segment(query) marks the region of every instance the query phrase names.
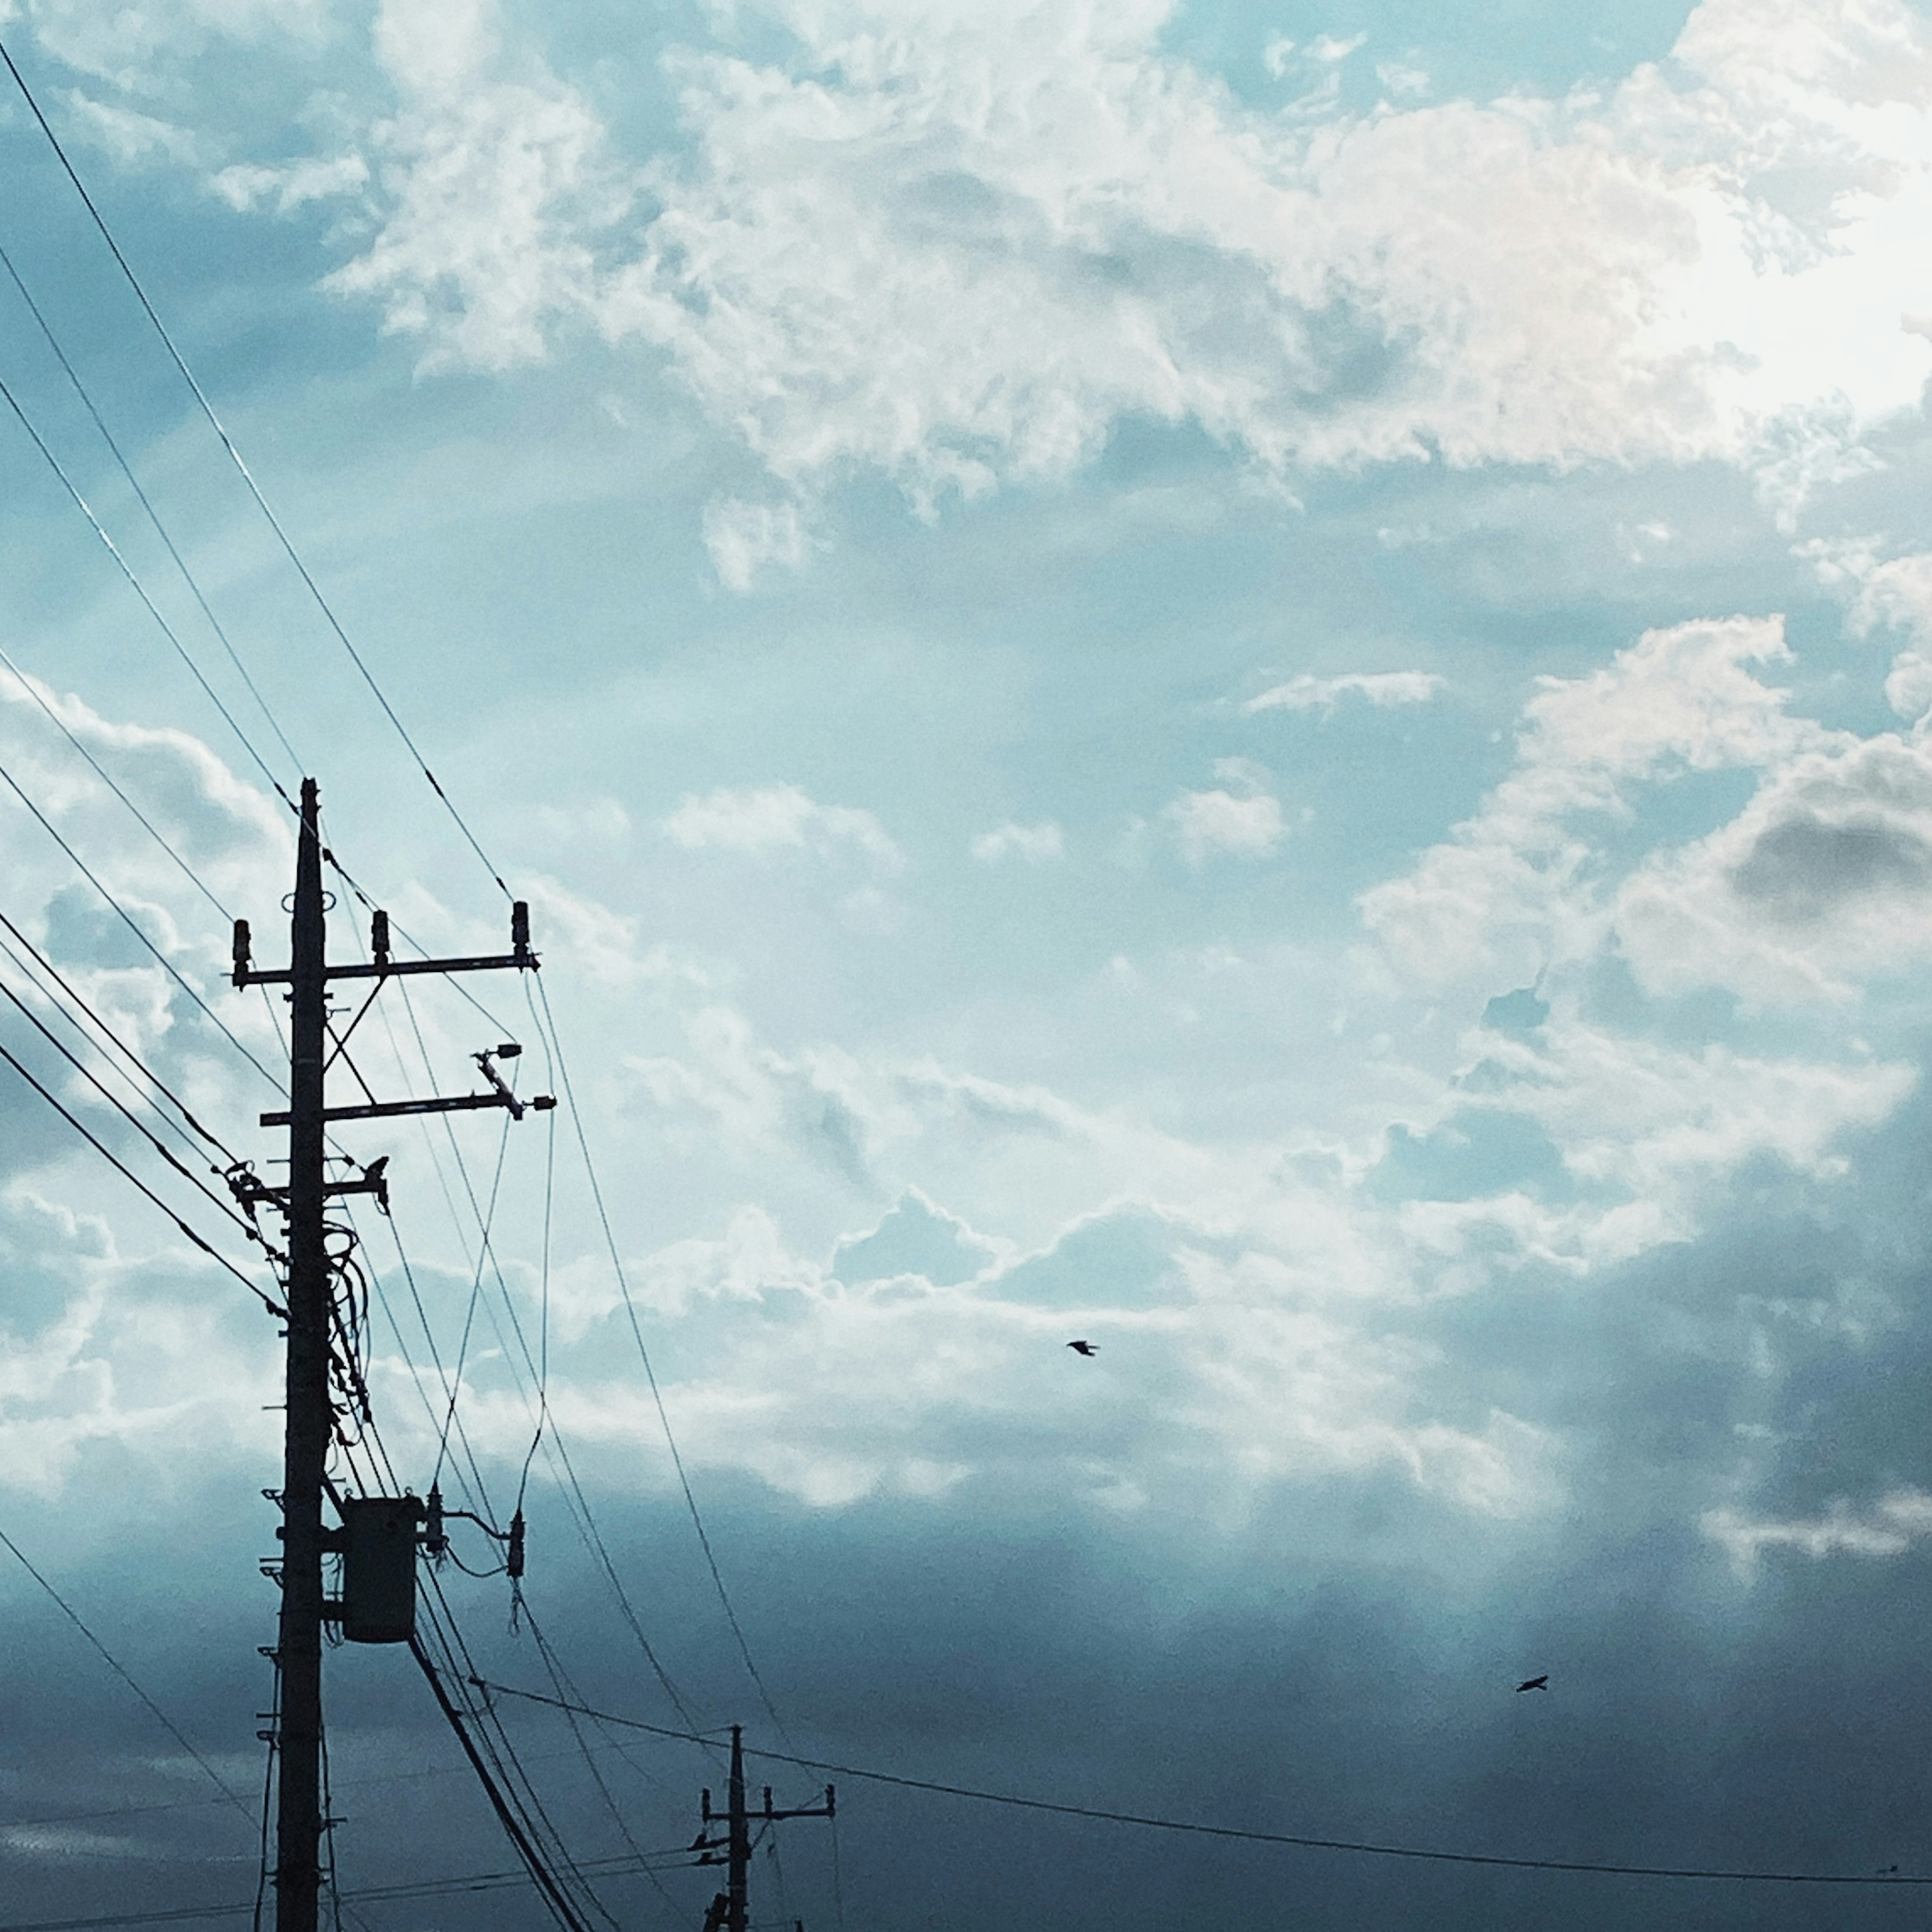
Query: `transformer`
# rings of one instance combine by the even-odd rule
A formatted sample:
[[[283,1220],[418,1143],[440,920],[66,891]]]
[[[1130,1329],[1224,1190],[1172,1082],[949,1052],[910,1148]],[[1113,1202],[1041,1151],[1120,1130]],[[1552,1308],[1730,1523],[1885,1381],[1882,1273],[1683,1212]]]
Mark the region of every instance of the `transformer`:
[[[398,1643],[409,1642],[414,1631],[417,1528],[425,1516],[423,1503],[412,1496],[402,1498],[345,1498],[340,1502],[342,1574],[340,1624],[346,1641],[362,1643]]]

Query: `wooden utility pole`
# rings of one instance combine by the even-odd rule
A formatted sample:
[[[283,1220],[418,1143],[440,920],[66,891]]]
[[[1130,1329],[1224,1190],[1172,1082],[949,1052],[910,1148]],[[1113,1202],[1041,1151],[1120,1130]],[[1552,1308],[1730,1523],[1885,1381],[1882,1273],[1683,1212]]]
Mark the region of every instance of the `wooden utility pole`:
[[[325,1162],[324,1077],[327,976],[316,784],[304,781],[292,928],[290,1078],[285,1450],[282,1498],[282,1593],[278,1632],[280,1753],[274,1876],[277,1932],[316,1932],[320,1878],[321,1646],[323,1604],[322,1502],[326,1455],[333,1418],[328,1388],[330,1284],[324,1234]]]
[[[720,1841],[701,1834],[694,1849],[706,1853],[698,1862],[728,1865],[728,1890],[716,1899],[706,1920],[707,1932],[747,1932],[748,1921],[748,1872],[752,1849],[751,1828],[754,1822],[773,1823],[792,1818],[836,1817],[836,1786],[826,1784],[823,1805],[775,1810],[770,1787],[764,1788],[762,1811],[750,1812],[746,1803],[741,1726],[733,1726],[727,1810],[721,1814],[713,1810],[709,1789],[702,1792],[702,1819],[706,1827],[718,1822],[725,1826],[725,1837]],[[721,1849],[726,1855],[722,1860],[715,1855]]]
[[[326,1241],[326,1204],[331,1196],[362,1192],[388,1199],[379,1162],[353,1180],[328,1180],[326,1141],[328,1122],[502,1106],[517,1118],[555,1106],[550,1096],[518,1100],[496,1064],[521,1052],[510,1043],[474,1055],[489,1090],[454,1097],[327,1108],[324,1076],[332,1058],[343,1057],[350,1028],[332,1041],[327,988],[335,980],[373,980],[370,1002],[390,976],[497,968],[535,969],[526,904],[513,905],[510,954],[398,962],[392,957],[387,914],[372,915],[372,963],[328,967],[317,784],[302,781],[290,968],[260,972],[253,968],[248,922],[236,922],[232,977],[235,986],[286,985],[291,1024],[290,1109],[262,1115],[262,1126],[288,1127],[289,1174],[286,1187],[268,1187],[243,1168],[230,1172],[230,1184],[248,1213],[266,1203],[284,1216],[287,1237],[286,1409],[279,1573],[281,1594],[276,1658],[280,1678],[274,1876],[277,1932],[318,1932],[323,1834],[331,1824],[322,1813],[322,1649],[324,1622],[340,1621],[350,1641],[409,1641],[406,1627],[359,1636],[355,1606],[325,1599],[323,1557],[344,1547],[342,1531],[326,1528],[322,1518],[327,1453],[337,1419],[330,1387],[332,1324],[335,1288]],[[412,1540],[403,1550],[405,1600],[413,1600]]]

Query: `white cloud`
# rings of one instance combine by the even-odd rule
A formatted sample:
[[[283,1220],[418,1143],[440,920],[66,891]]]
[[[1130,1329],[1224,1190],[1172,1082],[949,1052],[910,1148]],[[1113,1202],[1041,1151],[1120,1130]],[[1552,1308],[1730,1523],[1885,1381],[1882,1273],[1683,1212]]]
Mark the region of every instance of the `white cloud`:
[[[808,848],[824,853],[843,850],[857,853],[880,873],[894,874],[903,868],[904,856],[874,814],[862,808],[820,806],[796,784],[779,784],[760,787],[721,788],[703,796],[688,795],[664,823],[666,832],[686,849],[721,849],[755,855],[777,850]]]
[[[366,139],[384,206],[380,230],[367,249],[328,278],[338,292],[379,298],[389,328],[426,336],[425,364],[504,370],[542,357],[553,321],[589,314],[596,304],[597,266],[593,242],[627,208],[633,188],[627,172],[610,158],[602,121],[584,98],[532,58],[507,61],[500,50],[495,8],[486,0],[382,0],[374,28],[375,52],[404,96],[400,112],[370,128]],[[338,159],[344,185],[357,184],[352,160]]]
[[[1365,699],[1371,706],[1382,708],[1430,703],[1444,686],[1445,680],[1438,674],[1415,670],[1366,674],[1347,674],[1326,678],[1302,674],[1247,700],[1241,708],[1250,714],[1273,710],[1331,712],[1344,698],[1353,694]]]
[[[1016,856],[1036,865],[1060,859],[1064,855],[1063,829],[1055,822],[1043,821],[1031,826],[1012,821],[972,838],[970,848],[972,856],[982,863],[994,864],[1009,856]]]
[[[1124,415],[1196,422],[1268,466],[1439,456],[1452,463],[1718,459],[1748,464],[1786,492],[1838,460],[1868,424],[1918,404],[1932,348],[1899,325],[1928,290],[1910,242],[1932,211],[1926,113],[1910,103],[1928,53],[1915,17],[1882,0],[1854,16],[1826,0],[1798,9],[1768,0],[1709,0],[1686,27],[1672,80],[1646,67],[1603,100],[1462,102],[1321,120],[1250,115],[1157,45],[1166,8],[924,10],[849,2],[774,10],[802,45],[796,68],[694,56],[683,73],[698,162],[668,184],[646,256],[604,286],[604,326],[661,343],[712,414],[739,427],[775,473],[803,488],[857,464],[884,470],[919,498],[1068,470]],[[1354,387],[1344,394],[1322,343],[1343,344]]]
[[[1577,959],[1594,953],[1606,932],[1609,913],[1594,878],[1594,847],[1587,821],[1628,817],[1633,789],[1682,772],[1766,767],[1826,737],[1820,728],[1786,714],[1786,692],[1760,682],[1750,667],[1789,656],[1779,620],[1703,620],[1648,633],[1606,668],[1576,680],[1547,679],[1525,710],[1515,767],[1472,818],[1425,854],[1409,874],[1375,887],[1360,900],[1363,917],[1405,970],[1424,982],[1444,983],[1475,974],[1501,986],[1528,983],[1553,959]]]
[[[1344,111],[1334,85],[1358,40],[1270,41],[1264,58],[1324,74],[1312,93],[1276,111],[1249,108],[1163,46],[1168,0],[1093,8],[1067,0],[910,8],[901,0],[769,0],[782,59],[686,51],[670,62],[692,146],[680,157],[624,157],[587,96],[505,32],[490,0],[382,0],[374,40],[397,102],[312,161],[234,161],[212,178],[228,200],[290,208],[333,194],[356,203],[361,243],[328,286],[380,303],[386,327],[422,336],[428,365],[503,370],[542,356],[560,327],[649,344],[783,487],[770,501],[721,498],[705,532],[720,579],[736,589],[809,555],[814,500],[855,470],[884,472],[928,511],[944,496],[1069,473],[1129,418],[1198,426],[1263,470],[1432,459],[1455,465],[1719,461],[1744,466],[1787,512],[1814,480],[1868,464],[1867,432],[1920,404],[1932,345],[1912,319],[1932,310],[1932,277],[1916,243],[1932,221],[1932,37],[1901,0],[1707,0],[1689,16],[1669,64],[1643,65],[1608,91],[1550,100],[1413,102],[1417,76],[1388,66],[1384,84],[1407,104]],[[262,8],[178,9],[199,32],[261,32]],[[125,47],[97,58],[124,78],[140,68]]]
[[[706,504],[702,518],[704,542],[720,580],[728,588],[742,592],[750,590],[766,566],[775,564],[793,567],[802,562],[812,544],[801,508],[796,502],[756,502],[721,496]]]
[[[1214,774],[1224,780],[1224,788],[1184,794],[1166,808],[1164,816],[1174,830],[1184,855],[1190,863],[1197,865],[1218,854],[1256,859],[1268,856],[1280,844],[1286,831],[1279,800],[1265,789],[1266,774],[1248,760],[1232,759],[1217,761]]]
[[[1840,1553],[1870,1558],[1898,1556],[1932,1533],[1932,1495],[1910,1487],[1889,1492],[1862,1516],[1843,1500],[1835,1502],[1822,1517],[1784,1520],[1754,1519],[1730,1508],[1708,1511],[1701,1521],[1705,1534],[1725,1549],[1742,1576],[1750,1576],[1768,1550],[1789,1549],[1816,1561]]]

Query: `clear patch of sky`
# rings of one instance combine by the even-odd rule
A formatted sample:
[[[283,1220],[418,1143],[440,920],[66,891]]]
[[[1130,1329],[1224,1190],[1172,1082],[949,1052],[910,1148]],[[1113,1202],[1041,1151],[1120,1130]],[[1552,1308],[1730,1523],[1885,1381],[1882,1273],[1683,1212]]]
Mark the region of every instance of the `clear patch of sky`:
[[[1186,0],[1164,35],[1171,50],[1222,79],[1238,98],[1255,107],[1275,108],[1316,86],[1330,64],[1269,50],[1288,40],[1304,56],[1324,40],[1332,44],[1362,39],[1359,50],[1340,64],[1342,106],[1360,111],[1391,95],[1391,86],[1376,70],[1388,66],[1426,75],[1429,86],[1401,98],[1492,98],[1511,91],[1551,94],[1621,78],[1640,63],[1667,56],[1692,8],[1683,0],[1574,0],[1561,7],[1543,0],[1496,0],[1470,9],[1444,7],[1435,0]]]

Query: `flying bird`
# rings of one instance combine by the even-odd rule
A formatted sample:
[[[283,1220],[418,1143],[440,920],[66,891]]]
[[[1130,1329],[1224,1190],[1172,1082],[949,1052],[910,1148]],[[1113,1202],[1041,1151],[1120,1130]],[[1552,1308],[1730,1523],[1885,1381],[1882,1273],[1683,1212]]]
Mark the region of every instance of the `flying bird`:
[[[1517,1693],[1547,1689],[1549,1676],[1546,1673],[1520,1684],[1516,1688]]]
[[[1096,1346],[1084,1339],[1070,1341],[1065,1346],[1084,1357],[1094,1357],[1098,1352]]]

